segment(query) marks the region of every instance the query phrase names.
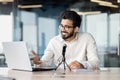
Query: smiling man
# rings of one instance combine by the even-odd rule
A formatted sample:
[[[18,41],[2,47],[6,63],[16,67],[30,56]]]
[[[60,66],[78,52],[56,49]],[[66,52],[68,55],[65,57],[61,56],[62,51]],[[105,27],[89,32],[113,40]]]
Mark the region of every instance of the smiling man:
[[[65,54],[66,62],[68,65],[70,69],[99,69],[99,61],[98,54],[97,50],[96,43],[93,37],[90,33],[82,32],[78,32],[81,24],[81,16],[79,16],[76,12],[72,11],[65,11],[60,14],[61,21],[59,28],[61,33],[58,35],[52,38],[49,43],[44,53],[44,54],[40,60],[39,58],[33,50],[32,53],[36,56],[33,58],[33,62],[36,64],[39,64],[41,66],[49,66],[53,63],[52,62],[57,66],[60,62],[62,59],[62,50],[65,43],[67,45]],[[63,66],[60,66],[60,68],[63,68]]]

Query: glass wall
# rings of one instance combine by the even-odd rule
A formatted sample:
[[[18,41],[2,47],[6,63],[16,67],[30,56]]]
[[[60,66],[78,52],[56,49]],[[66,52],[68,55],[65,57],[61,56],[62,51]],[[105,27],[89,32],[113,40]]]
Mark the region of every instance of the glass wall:
[[[55,20],[54,18],[45,18],[45,17],[41,17],[38,20],[39,20],[38,23],[40,25],[38,27],[39,27],[39,36],[38,36],[38,39],[39,39],[39,54],[40,54],[40,56],[42,56],[44,52],[45,49],[50,39],[56,35],[56,33],[58,31],[57,20]],[[57,29],[56,29],[57,28]],[[57,31],[56,31],[57,30]]]
[[[118,49],[119,44],[119,40],[120,20],[120,14],[118,13],[112,14],[104,13],[100,13],[102,14],[86,15],[82,17],[83,19],[80,31],[87,32],[91,33],[94,37],[96,41],[98,49],[98,52],[100,60],[100,66],[103,67],[120,67],[120,59],[118,55],[119,53],[118,54],[119,47]],[[38,18],[38,19],[35,19],[36,17],[34,13],[26,12],[23,11],[22,14],[24,13],[26,18],[27,19],[24,19],[24,15],[22,15],[21,14],[21,19],[23,23],[23,36],[26,36],[22,39],[24,40],[30,42],[28,43],[31,44],[33,43],[29,41],[29,40],[36,44],[38,44],[37,49],[38,49],[38,53],[41,57],[42,56],[47,45],[50,39],[59,33],[58,26],[58,20],[53,18],[39,17]],[[39,25],[31,25],[37,20],[38,24]],[[34,14],[33,18],[30,19],[30,21],[29,20],[29,16],[33,16],[29,14]],[[33,49],[36,49],[36,46],[32,46]],[[31,23],[24,22],[26,21],[24,20],[28,21]],[[31,36],[27,36],[31,34],[33,37]],[[37,28],[38,30],[35,29]],[[28,16],[28,20],[27,18]]]
[[[5,41],[3,42],[8,41],[13,41],[13,28],[12,15],[0,15],[0,53],[2,53],[2,42]],[[7,24],[6,22],[7,19]]]
[[[101,67],[120,67],[120,58],[119,45],[120,41],[119,43],[120,40],[119,39],[120,23],[120,13],[111,14],[103,13],[102,14],[92,15],[87,15],[86,18],[86,27],[85,25],[86,29],[86,32],[90,32],[94,37],[96,41],[98,48],[99,56],[101,64]]]
[[[14,15],[14,20],[11,20],[11,17],[13,16],[9,16],[7,20],[9,22],[10,19],[10,24],[4,24],[6,25],[5,27],[0,27],[0,41],[4,41],[1,39],[4,39],[6,36],[7,41],[24,41],[27,43],[27,47],[29,52],[29,54],[31,50],[35,50],[40,56],[41,57],[44,53],[44,51],[50,39],[59,33],[58,27],[59,23],[58,17],[61,11],[65,10],[68,8],[61,6],[57,7],[57,8],[47,6],[48,9],[43,10],[41,9],[19,9],[16,7],[15,6]],[[120,13],[109,14],[107,13],[99,13],[101,14],[83,15],[82,18],[82,24],[80,30],[80,31],[87,32],[91,33],[94,37],[96,41],[98,49],[98,52],[100,60],[100,66],[103,67],[120,67],[120,27]],[[4,21],[3,23],[5,23],[6,22],[1,18],[0,17],[0,22]],[[14,21],[14,25],[12,25],[12,21]],[[2,53],[2,48],[0,48],[0,49]],[[0,23],[1,26],[3,24],[1,23]],[[1,38],[2,35],[4,38]],[[6,30],[6,29],[7,29],[7,33]],[[3,34],[5,35],[4,37]],[[4,28],[6,27],[8,28]],[[2,32],[4,31],[4,33]],[[9,30],[9,34],[8,32]],[[5,19],[6,21],[6,18]]]
[[[20,12],[21,18],[19,19],[21,19],[20,23],[21,21],[22,34],[21,32],[22,36],[21,35],[22,39],[21,40],[26,42],[29,54],[31,50],[33,50],[37,51],[37,29],[36,18],[36,14],[32,12],[22,11]]]
[[[2,41],[3,42],[13,41],[13,17],[12,8],[12,4],[10,3],[5,3],[7,4],[0,3],[0,67],[4,67],[2,66],[6,65],[5,62],[5,57],[3,53]],[[6,7],[7,6],[9,7]]]

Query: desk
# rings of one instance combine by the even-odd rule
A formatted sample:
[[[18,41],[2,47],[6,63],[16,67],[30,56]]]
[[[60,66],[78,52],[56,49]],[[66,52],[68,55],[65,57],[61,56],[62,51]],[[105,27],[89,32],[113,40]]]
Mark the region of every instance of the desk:
[[[59,71],[42,71],[34,72],[22,71],[14,70],[10,70],[6,68],[0,68],[0,75],[2,76],[13,77],[17,79],[15,80],[120,80],[120,68],[105,68],[101,70],[92,71],[88,72],[73,72],[67,71],[66,74],[59,74]]]

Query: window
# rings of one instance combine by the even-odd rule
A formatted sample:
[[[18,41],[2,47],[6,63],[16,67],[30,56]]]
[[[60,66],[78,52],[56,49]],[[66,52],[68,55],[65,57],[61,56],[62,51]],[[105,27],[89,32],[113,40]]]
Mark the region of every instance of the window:
[[[12,23],[13,19],[12,21],[12,15],[0,15],[0,53],[2,53],[2,46],[1,42],[9,41],[13,41],[13,24],[12,26],[13,22]]]

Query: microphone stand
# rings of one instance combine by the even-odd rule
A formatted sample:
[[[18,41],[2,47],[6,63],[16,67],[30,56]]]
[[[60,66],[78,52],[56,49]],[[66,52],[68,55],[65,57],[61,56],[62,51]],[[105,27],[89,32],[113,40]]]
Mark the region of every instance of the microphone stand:
[[[58,65],[55,70],[57,70],[57,69],[63,62],[64,70],[65,72],[66,69],[66,65],[70,71],[71,71],[71,70],[66,61],[65,55],[66,47],[67,47],[66,44],[63,46],[62,56],[63,54],[62,59],[62,60]]]

